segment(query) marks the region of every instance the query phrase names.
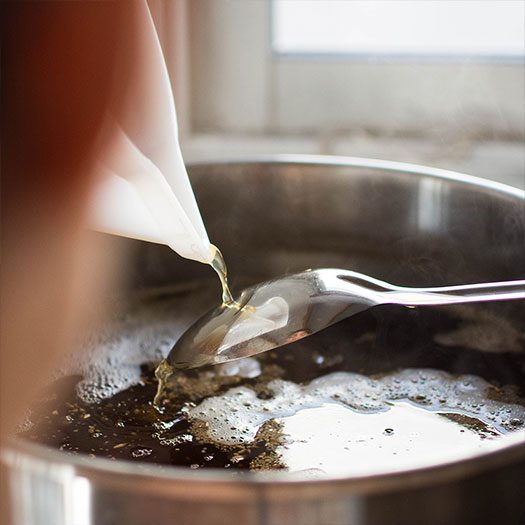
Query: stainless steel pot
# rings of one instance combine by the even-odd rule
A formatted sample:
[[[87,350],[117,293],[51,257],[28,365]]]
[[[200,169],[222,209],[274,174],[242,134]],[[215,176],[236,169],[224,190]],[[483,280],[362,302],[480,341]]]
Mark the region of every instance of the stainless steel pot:
[[[423,286],[525,277],[525,193],[503,185],[447,171],[383,161],[331,157],[285,156],[276,158],[194,165],[189,172],[211,238],[226,255],[231,276],[252,281],[310,267],[348,267],[400,285]],[[525,443],[511,444],[481,456],[429,468],[376,476],[313,480],[279,472],[241,476],[228,471],[196,471],[180,468],[162,469],[154,466],[74,456],[18,440],[2,451],[3,470],[15,525],[204,524],[280,525],[413,524],[525,523]],[[180,259],[165,247],[126,240],[116,240],[130,247],[128,288],[133,290],[209,276],[209,269]],[[497,313],[522,332],[525,304],[515,303],[501,306]],[[525,382],[525,369],[513,371]]]

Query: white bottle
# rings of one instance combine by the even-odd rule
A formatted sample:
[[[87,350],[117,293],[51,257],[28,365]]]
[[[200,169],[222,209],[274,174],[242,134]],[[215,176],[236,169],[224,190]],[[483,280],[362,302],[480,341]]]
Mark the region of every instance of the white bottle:
[[[127,99],[132,101],[132,105],[109,117],[108,122],[112,139],[98,163],[98,169],[101,173],[100,183],[96,190],[92,211],[94,228],[106,232],[168,245],[181,256],[205,263],[211,263],[217,249],[210,243],[186,172],[178,140],[178,130],[173,96],[166,66],[155,27],[146,2],[132,4],[137,11],[134,19],[138,53],[134,58],[136,69],[141,74],[127,88]]]

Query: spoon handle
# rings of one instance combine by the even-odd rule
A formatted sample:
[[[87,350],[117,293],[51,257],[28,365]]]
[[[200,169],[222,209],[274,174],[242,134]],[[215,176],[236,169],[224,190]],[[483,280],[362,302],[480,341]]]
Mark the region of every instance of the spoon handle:
[[[350,293],[352,289],[351,285],[356,285],[367,292],[366,296],[377,304],[397,304],[409,306],[438,305],[520,299],[525,300],[525,280],[520,280],[474,284],[440,287],[420,288],[396,286],[386,282],[355,272],[342,270],[337,272],[338,282],[345,281]]]
[[[425,288],[413,288],[393,287],[392,291],[382,292],[381,294],[388,303],[402,304],[408,306],[438,305],[495,301],[506,300],[525,299],[525,280],[496,282],[443,287]]]

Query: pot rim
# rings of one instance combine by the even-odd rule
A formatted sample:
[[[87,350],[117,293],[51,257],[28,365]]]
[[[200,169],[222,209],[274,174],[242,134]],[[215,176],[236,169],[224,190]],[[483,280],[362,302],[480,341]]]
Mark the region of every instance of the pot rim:
[[[70,479],[74,477],[84,477],[99,487],[116,490],[123,489],[145,493],[162,494],[171,498],[183,497],[191,500],[210,499],[224,501],[257,499],[262,491],[268,496],[279,499],[297,499],[299,490],[301,498],[322,497],[324,493],[334,496],[339,492],[346,493],[350,491],[361,494],[413,488],[443,483],[478,474],[491,468],[504,466],[518,460],[525,460],[525,442],[510,438],[508,443],[495,450],[433,465],[369,475],[347,476],[343,474],[313,478],[296,473],[278,471],[250,472],[215,469],[192,470],[186,467],[171,466],[166,468],[155,464],[139,464],[124,460],[116,461],[66,453],[41,445],[11,438],[7,440],[7,446],[0,450],[0,461],[15,470],[19,467],[45,473],[52,478]]]
[[[525,190],[503,183],[451,170],[426,166],[412,163],[361,157],[308,154],[259,154],[255,155],[233,155],[229,158],[216,160],[210,159],[201,160],[188,163],[188,167],[194,166],[240,164],[299,164],[322,165],[377,169],[384,171],[392,171],[453,181],[493,190],[520,198],[525,200]]]
[[[349,476],[341,474],[313,478],[307,474],[277,471],[261,472],[243,472],[220,469],[202,469],[196,470],[174,466],[167,467],[144,463],[139,464],[123,460],[116,461],[66,453],[41,445],[14,438],[8,439],[4,448],[0,452],[0,460],[9,467],[15,468],[20,465],[30,465],[34,468],[66,472],[71,475],[84,477],[99,484],[114,488],[123,487],[165,494],[170,497],[184,496],[193,499],[210,499],[210,488],[221,489],[212,491],[216,499],[221,501],[241,498],[245,501],[264,490],[265,495],[280,498],[297,497],[297,488],[302,487],[301,494],[307,498],[309,494],[318,498],[326,489],[332,494],[338,490],[365,493],[450,481],[466,475],[473,475],[487,469],[525,458],[525,441],[516,439],[511,436],[497,449],[434,465],[368,475]],[[237,164],[297,164],[352,167],[404,173],[456,182],[525,200],[525,191],[505,184],[449,170],[401,162],[356,157],[292,154],[236,156],[216,161],[210,160],[189,163],[190,166]]]

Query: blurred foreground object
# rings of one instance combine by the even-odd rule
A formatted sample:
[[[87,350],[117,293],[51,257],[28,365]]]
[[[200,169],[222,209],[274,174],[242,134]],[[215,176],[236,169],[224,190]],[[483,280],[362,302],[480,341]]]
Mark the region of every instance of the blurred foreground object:
[[[114,86],[118,83],[118,98],[124,99],[122,79],[131,74],[133,63],[123,52],[133,53],[133,47],[125,37],[135,12],[129,5],[115,2],[15,2],[2,4],[3,74],[2,83],[3,144],[2,181],[2,298],[1,307],[2,333],[0,358],[1,432],[8,432],[45,373],[50,370],[57,355],[66,349],[71,338],[77,331],[105,273],[102,253],[97,253],[90,244],[85,224],[89,195],[94,183],[93,164],[104,141],[103,122],[115,96]],[[119,66],[118,77],[115,67],[118,60]]]

